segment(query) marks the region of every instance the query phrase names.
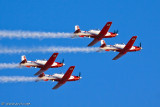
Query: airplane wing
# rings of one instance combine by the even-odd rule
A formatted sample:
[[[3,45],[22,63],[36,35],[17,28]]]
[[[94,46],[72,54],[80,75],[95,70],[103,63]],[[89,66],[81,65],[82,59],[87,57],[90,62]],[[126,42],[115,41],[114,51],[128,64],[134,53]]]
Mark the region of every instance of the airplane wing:
[[[58,84],[51,89],[56,89],[63,85],[64,84],[65,84],[70,77],[75,67],[76,66],[71,66],[67,71],[62,78],[58,83],[56,83]]]
[[[128,51],[133,45],[137,37],[138,36],[133,36],[126,45],[123,50],[124,51]]]
[[[58,89],[59,87],[63,85],[63,84],[59,82],[51,89]]]
[[[92,46],[102,39],[107,33],[112,23],[113,22],[107,22],[106,24],[97,36],[88,46]]]
[[[98,42],[99,41],[96,37],[88,46],[92,46]]]
[[[128,52],[122,53],[120,52],[117,56],[112,59],[113,60],[117,60],[118,59],[127,53]]]
[[[138,36],[133,36],[126,45],[123,49],[117,56],[112,59],[113,60],[117,60],[118,59],[127,53],[128,51],[133,45],[137,37]]]
[[[33,75],[39,75],[47,70],[51,67],[58,55],[58,53],[54,53],[49,59],[43,67],[36,73]]]

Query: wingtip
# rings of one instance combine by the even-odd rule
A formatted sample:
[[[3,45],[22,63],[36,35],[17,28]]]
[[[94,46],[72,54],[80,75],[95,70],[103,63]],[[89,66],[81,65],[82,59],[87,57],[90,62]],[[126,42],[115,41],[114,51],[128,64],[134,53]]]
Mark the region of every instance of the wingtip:
[[[54,55],[58,55],[60,53],[53,53]]]
[[[107,24],[112,24],[112,22],[107,22]]]
[[[88,43],[87,47],[91,47],[93,45],[89,44]]]
[[[115,57],[111,60],[117,60]]]
[[[33,75],[36,76],[42,74],[38,72]]]
[[[133,37],[130,39],[135,40],[137,39],[137,36],[131,36]]]
[[[53,53],[51,57],[54,56],[52,57],[57,57],[59,53]]]
[[[95,40],[93,40],[90,44],[89,43],[87,47],[90,47],[94,45],[92,42]]]
[[[37,73],[33,75],[35,76],[39,75],[37,74]]]
[[[75,68],[75,66],[70,66],[70,68]]]
[[[131,37],[136,37],[137,39],[137,36],[133,36]]]
[[[91,45],[87,45],[87,47],[91,47]]]

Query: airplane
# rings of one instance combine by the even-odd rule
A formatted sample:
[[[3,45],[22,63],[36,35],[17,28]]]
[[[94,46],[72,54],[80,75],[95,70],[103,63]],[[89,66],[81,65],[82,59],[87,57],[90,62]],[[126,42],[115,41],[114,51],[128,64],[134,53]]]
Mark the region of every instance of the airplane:
[[[125,46],[124,42],[123,44],[107,45],[106,44],[104,40],[101,40],[101,43],[100,50],[97,51],[101,51],[103,50],[108,51],[112,51],[116,52],[116,51],[120,53],[115,57],[111,60],[116,60],[123,56],[124,55],[128,52],[132,52],[139,51],[142,49],[141,44],[140,42],[140,46],[133,46],[134,43],[137,37],[138,36],[133,36]]]
[[[64,62],[64,60],[61,61],[63,62],[55,62],[56,57],[57,59],[58,53],[53,53],[53,55],[49,58],[48,62],[47,60],[41,60],[31,61],[27,61],[26,56],[22,55],[24,56],[21,56],[21,58],[20,67],[24,67],[23,66],[27,67],[31,68],[29,67],[42,68],[35,74],[33,75],[39,75],[44,72],[50,68],[56,68],[61,67],[65,65]]]
[[[74,71],[75,66],[70,66],[66,73],[64,74],[58,74],[56,73],[52,75],[47,75],[43,73],[39,75],[37,80],[36,81],[36,82],[41,80],[46,81],[50,81],[48,80],[53,81],[57,81],[58,83],[51,89],[57,89],[64,84],[69,81],[76,81],[81,79],[83,77],[80,77],[81,74],[79,72],[79,76],[73,76],[72,75],[73,69]]]
[[[81,31],[79,26],[77,24],[75,27],[74,37],[78,36],[81,37],[85,37],[94,38],[94,40],[87,46],[92,46],[102,39],[103,38],[109,38],[116,37],[118,34],[118,30],[113,32],[108,32],[109,29],[112,23],[113,22],[107,22],[106,24],[101,31],[99,30],[93,30],[85,31]]]

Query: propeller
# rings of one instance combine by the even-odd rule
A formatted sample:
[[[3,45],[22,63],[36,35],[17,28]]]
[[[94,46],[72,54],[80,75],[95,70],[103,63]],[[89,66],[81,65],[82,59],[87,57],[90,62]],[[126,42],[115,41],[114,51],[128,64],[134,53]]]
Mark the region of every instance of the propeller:
[[[61,62],[59,63],[64,63],[64,57]]]
[[[139,48],[140,46],[140,52],[142,48],[142,45],[140,41]]]
[[[78,77],[82,76],[81,75],[81,72],[79,72],[79,76]]]
[[[140,41],[139,46],[142,50],[142,45]],[[140,51],[141,51],[141,50],[140,49]]]
[[[118,32],[118,30],[114,30],[114,32],[112,33],[117,34]]]
[[[83,78],[81,76],[81,72],[78,73],[80,74],[76,77],[79,77],[79,81],[80,83],[80,79]]]
[[[139,47],[143,47],[141,45],[141,41]]]

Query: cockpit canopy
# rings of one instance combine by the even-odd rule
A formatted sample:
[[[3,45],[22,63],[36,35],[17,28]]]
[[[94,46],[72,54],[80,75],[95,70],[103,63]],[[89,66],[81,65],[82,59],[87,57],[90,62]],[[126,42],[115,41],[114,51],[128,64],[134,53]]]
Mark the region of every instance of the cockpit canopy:
[[[43,60],[36,59],[36,61],[48,61],[45,59],[41,59]]]
[[[120,43],[118,44],[114,44],[117,45],[125,45],[125,43]]]
[[[92,30],[88,30],[90,31],[94,30],[95,31],[100,31],[100,29],[90,29]]]

